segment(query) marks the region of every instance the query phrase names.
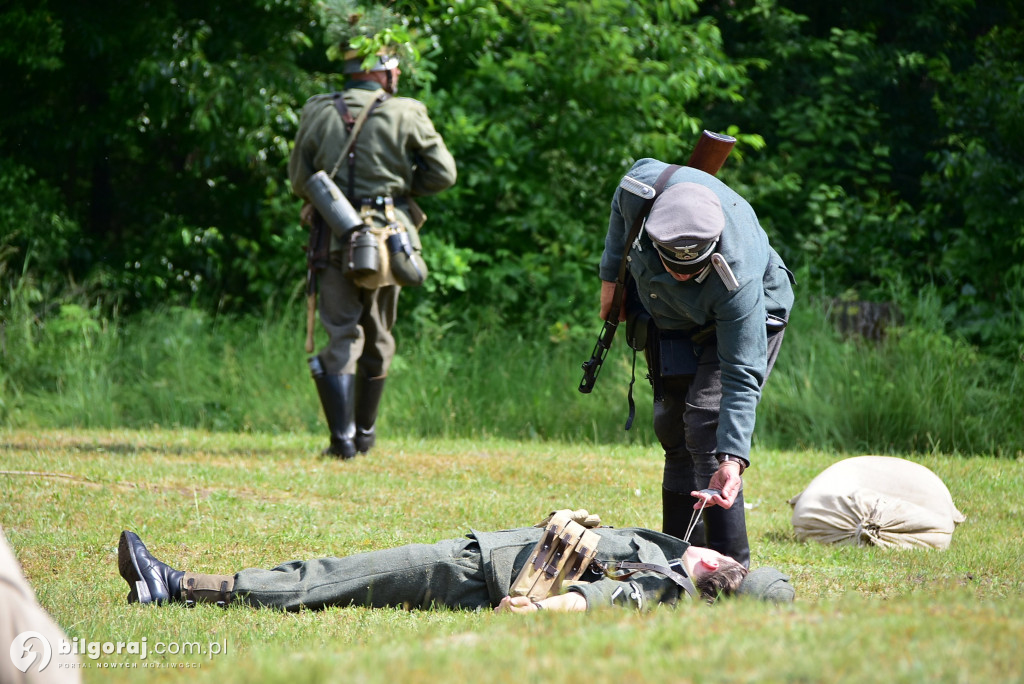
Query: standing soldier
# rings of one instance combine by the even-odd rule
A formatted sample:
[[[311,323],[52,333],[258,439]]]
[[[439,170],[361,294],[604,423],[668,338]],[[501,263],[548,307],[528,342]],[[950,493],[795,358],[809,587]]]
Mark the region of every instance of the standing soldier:
[[[608,318],[621,262],[625,258],[633,284],[624,303],[631,316],[644,313],[649,320],[645,350],[654,392],[654,431],[665,452],[663,480],[663,531],[684,539],[694,509],[703,508],[704,535],[695,527],[694,541],[749,565],[741,475],[750,464],[750,447],[760,393],[776,359],[793,301],[792,276],[770,243],[752,208],[744,199],[712,175],[690,167],[676,167],[651,158],[637,161],[614,194],[601,267],[601,317]],[[627,233],[645,207],[644,189],[664,186],[654,200],[639,237],[627,247]],[[709,487],[720,494],[700,492]]]
[[[304,199],[303,216],[316,229],[324,229],[324,218],[313,207],[306,181],[322,170],[331,176],[367,227],[379,235],[400,238],[387,244],[401,252],[390,261],[396,277],[356,278],[349,267],[353,234],[371,231],[329,232],[329,257],[318,264],[313,285],[319,288],[319,317],[330,339],[308,362],[330,430],[330,443],[323,454],[346,459],[367,451],[375,444],[375,425],[386,377],[395,352],[393,329],[401,285],[420,285],[426,275],[417,231],[425,219],[412,197],[435,194],[455,184],[456,163],[420,101],[395,96],[400,74],[399,59],[393,50],[383,49],[370,54],[371,66],[365,56],[351,49],[344,54],[346,81],[342,92],[314,96],[305,104],[289,165],[292,191]],[[311,325],[306,350],[312,353]],[[403,263],[407,270],[405,277],[399,272]]]

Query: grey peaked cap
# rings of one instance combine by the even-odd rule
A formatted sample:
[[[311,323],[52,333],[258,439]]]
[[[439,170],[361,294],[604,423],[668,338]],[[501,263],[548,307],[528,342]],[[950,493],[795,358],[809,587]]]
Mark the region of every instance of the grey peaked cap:
[[[720,236],[726,222],[719,199],[713,191],[702,185],[690,181],[671,185],[655,200],[645,226],[648,235],[665,255],[675,261],[683,263],[696,263],[704,261],[710,254],[710,248]]]

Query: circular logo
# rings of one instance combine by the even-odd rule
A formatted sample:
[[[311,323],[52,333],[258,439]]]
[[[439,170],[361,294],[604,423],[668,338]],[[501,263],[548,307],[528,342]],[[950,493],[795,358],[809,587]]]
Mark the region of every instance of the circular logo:
[[[51,645],[43,635],[34,631],[27,631],[19,634],[11,643],[10,652],[11,659],[16,668],[24,673],[35,664],[37,664],[36,670],[42,672],[50,662],[52,655]],[[35,651],[31,646],[33,638],[41,644],[41,649]]]

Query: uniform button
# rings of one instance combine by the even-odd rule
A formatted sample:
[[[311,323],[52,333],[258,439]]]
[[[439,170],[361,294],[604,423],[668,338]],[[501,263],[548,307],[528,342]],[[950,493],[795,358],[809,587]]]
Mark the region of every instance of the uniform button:
[[[654,293],[651,293],[649,298],[656,299],[658,298],[658,295]]]

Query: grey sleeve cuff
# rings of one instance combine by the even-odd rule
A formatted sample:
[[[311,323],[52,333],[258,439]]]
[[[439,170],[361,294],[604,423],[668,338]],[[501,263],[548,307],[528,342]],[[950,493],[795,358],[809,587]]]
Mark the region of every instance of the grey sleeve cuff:
[[[631,607],[637,610],[646,610],[648,601],[641,586],[635,582],[620,581],[606,578],[595,582],[570,586],[568,591],[574,591],[583,595],[587,602],[588,611],[611,606],[624,607]]]

